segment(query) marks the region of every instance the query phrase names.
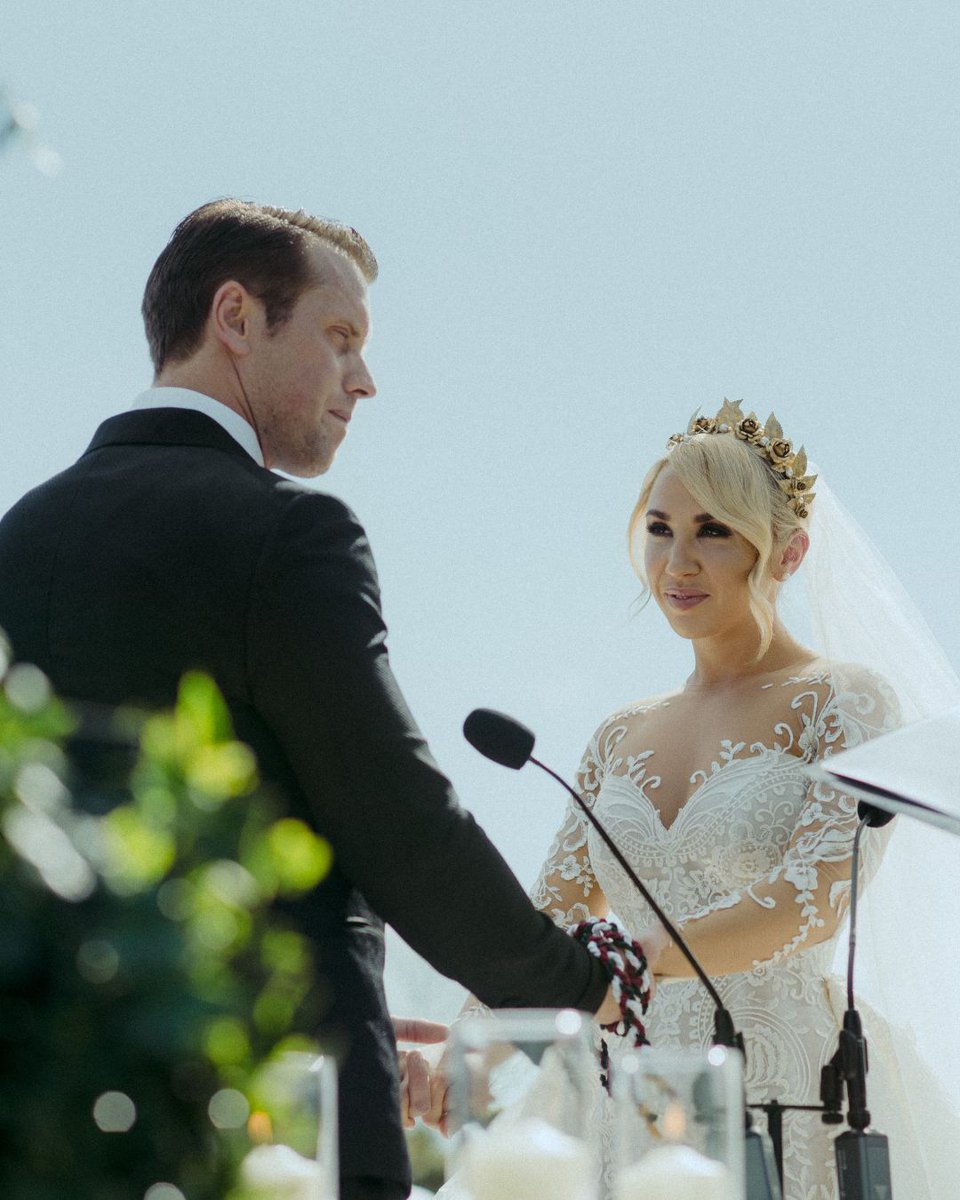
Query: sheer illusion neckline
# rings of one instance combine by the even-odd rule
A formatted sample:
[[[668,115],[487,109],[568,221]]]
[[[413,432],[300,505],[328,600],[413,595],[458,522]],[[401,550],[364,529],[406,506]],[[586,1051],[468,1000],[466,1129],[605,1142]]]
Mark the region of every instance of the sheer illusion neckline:
[[[790,752],[778,746],[768,746],[759,742],[751,742],[748,754],[738,755],[737,750],[746,749],[746,743],[732,744],[730,739],[721,739],[719,755],[707,767],[695,771],[689,778],[688,783],[694,785],[674,812],[672,819],[668,822],[664,820],[660,807],[647,792],[647,787],[655,793],[661,786],[661,776],[647,773],[647,766],[655,757],[655,750],[648,750],[633,758],[642,757],[645,763],[639,781],[628,772],[608,772],[601,787],[622,786],[634,797],[647,806],[653,819],[664,835],[671,835],[685,819],[689,809],[694,809],[713,784],[722,784],[736,768],[753,770],[764,757],[775,758],[781,766],[790,766],[807,761],[804,755]]]
[[[640,745],[636,752],[624,755],[612,770],[605,772],[607,781],[621,780],[649,806],[658,827],[666,834],[672,833],[691,805],[695,806],[718,778],[747,763],[757,764],[765,757],[781,756],[795,763],[809,761],[813,749],[805,744],[806,730],[794,729],[785,712],[772,712],[759,737],[740,740],[718,736],[704,756],[704,765],[690,772],[684,780],[677,779],[676,791],[685,786],[685,794],[676,807],[658,804],[651,792],[668,799],[663,787],[663,777],[655,770],[670,746],[657,748],[642,744],[643,732],[639,731],[637,738]],[[756,676],[751,693],[820,685],[830,678],[829,664],[816,658],[795,669]],[[690,692],[680,691],[665,694],[635,703],[622,711],[620,719],[626,723],[641,721],[645,715],[673,707],[681,697],[689,696]],[[664,818],[664,810],[673,813],[669,821]],[[796,697],[791,697],[788,707],[793,707]]]

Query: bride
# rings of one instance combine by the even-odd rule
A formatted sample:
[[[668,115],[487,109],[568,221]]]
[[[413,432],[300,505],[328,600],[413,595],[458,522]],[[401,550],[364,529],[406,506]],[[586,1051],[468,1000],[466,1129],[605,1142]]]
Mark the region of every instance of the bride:
[[[777,604],[782,586],[802,565],[811,548],[811,516],[823,498],[801,450],[797,453],[772,415],[765,424],[726,401],[715,418],[697,416],[648,472],[630,523],[631,556],[646,588],[677,635],[692,643],[694,670],[676,690],[629,704],[603,720],[588,746],[577,777],[580,791],[712,977],[746,1044],[746,1095],[749,1103],[818,1104],[821,1067],[833,1056],[846,1003],[841,980],[832,968],[846,914],[853,839],[858,823],[856,801],[806,777],[804,766],[898,727],[902,707],[890,679],[859,660],[845,661],[809,648],[787,630]],[[664,945],[662,929],[599,837],[571,802],[533,891],[535,904],[564,927],[612,911],[649,952]],[[864,1027],[872,1051],[868,1094],[880,1129],[889,1135],[896,1200],[941,1200],[918,1155],[899,1089],[904,1044],[867,1012]],[[658,1048],[709,1046],[714,1007],[679,951],[668,942],[654,961],[659,986],[646,1018],[648,1038]],[[785,1196],[790,1200],[835,1200],[837,1193],[831,1131],[812,1113],[790,1112],[784,1120]],[[861,883],[869,883],[881,862],[890,826],[864,837]]]

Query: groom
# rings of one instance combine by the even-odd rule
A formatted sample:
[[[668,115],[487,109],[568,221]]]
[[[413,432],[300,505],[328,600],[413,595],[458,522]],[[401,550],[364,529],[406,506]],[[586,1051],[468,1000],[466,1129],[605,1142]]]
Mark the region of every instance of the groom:
[[[154,385],[126,412],[104,421],[80,461],[24,497],[0,523],[0,621],[20,658],[40,664],[63,696],[108,704],[169,705],[183,671],[200,667],[213,675],[229,702],[238,734],[256,750],[264,780],[283,793],[289,814],[309,821],[334,846],[335,866],[323,884],[296,906],[295,919],[317,946],[332,995],[329,1023],[347,1036],[341,1078],[341,1200],[398,1200],[409,1192],[410,1174],[399,1116],[397,1060],[382,989],[384,920],[427,960],[493,1006],[573,1006],[594,1012],[603,1002],[608,985],[596,961],[534,910],[496,850],[464,810],[430,756],[390,671],[374,563],[361,525],[343,502],[272,473],[311,478],[328,470],[359,404],[376,391],[362,354],[369,325],[367,289],[378,269],[367,243],[352,229],[294,212],[232,199],[203,205],[180,224],[154,266],[144,294],[143,315],[155,372]]]

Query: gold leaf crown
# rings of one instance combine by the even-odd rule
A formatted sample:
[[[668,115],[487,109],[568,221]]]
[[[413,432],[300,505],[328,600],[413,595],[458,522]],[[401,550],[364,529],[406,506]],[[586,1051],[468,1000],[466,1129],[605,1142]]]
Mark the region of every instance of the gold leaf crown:
[[[704,417],[697,411],[691,419],[686,433],[675,434],[669,439],[668,450],[700,434],[732,434],[755,450],[765,461],[780,488],[788,497],[788,505],[801,520],[809,517],[809,506],[815,495],[811,490],[817,476],[807,474],[807,457],[803,447],[794,452],[791,442],[785,438],[780,423],[772,412],[763,425],[752,411],[744,416],[740,401],[734,403],[724,398],[723,404],[716,417]]]

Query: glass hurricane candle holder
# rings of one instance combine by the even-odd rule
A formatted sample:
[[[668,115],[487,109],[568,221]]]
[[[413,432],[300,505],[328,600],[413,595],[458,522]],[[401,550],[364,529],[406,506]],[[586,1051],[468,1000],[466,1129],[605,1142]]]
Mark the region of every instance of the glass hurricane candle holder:
[[[599,1068],[594,1047],[592,1023],[587,1016],[572,1010],[502,1010],[487,1016],[464,1020],[452,1029],[449,1060],[451,1140],[446,1172],[456,1180],[456,1195],[475,1200],[599,1200],[599,1171],[594,1114],[599,1101]]]
[[[258,1074],[254,1082],[246,1128],[253,1145],[240,1165],[241,1200],[337,1200],[339,1194],[337,1147],[337,1083],[335,1059],[310,1053],[287,1053],[269,1063]]]
[[[744,1154],[745,1124],[741,1057],[738,1052],[715,1046],[708,1051],[671,1051],[646,1048],[624,1054],[612,1079],[615,1108],[615,1161],[614,1200],[745,1200]]]

